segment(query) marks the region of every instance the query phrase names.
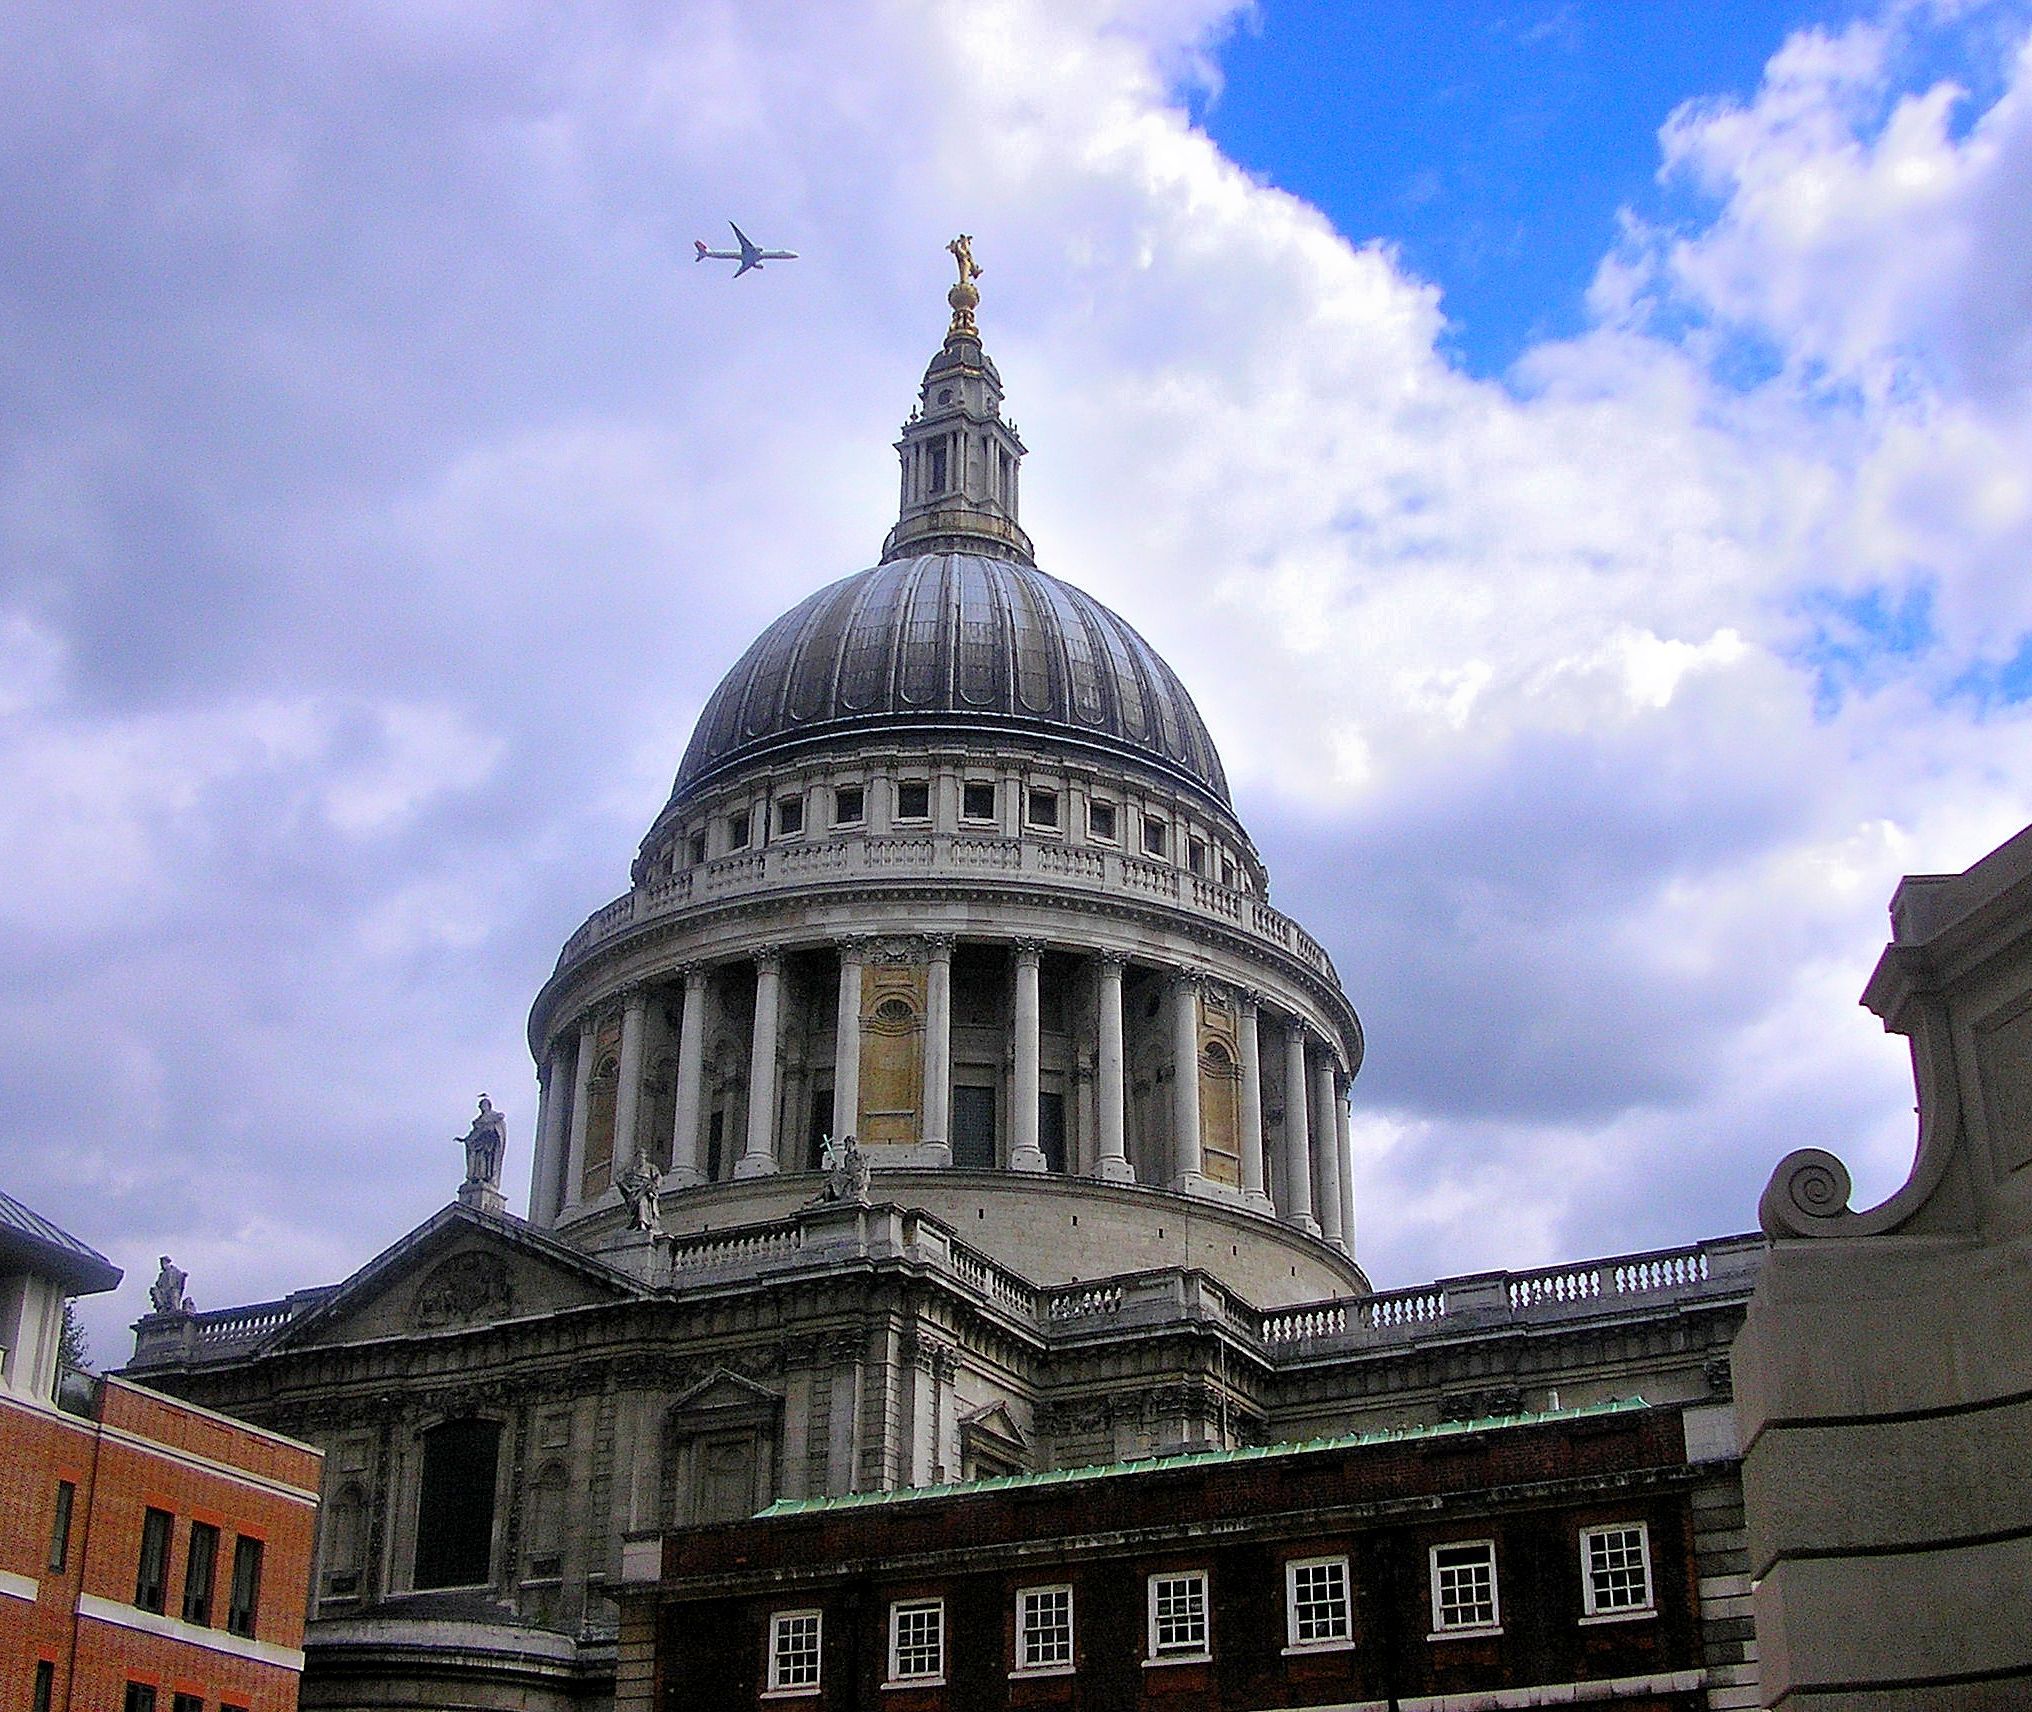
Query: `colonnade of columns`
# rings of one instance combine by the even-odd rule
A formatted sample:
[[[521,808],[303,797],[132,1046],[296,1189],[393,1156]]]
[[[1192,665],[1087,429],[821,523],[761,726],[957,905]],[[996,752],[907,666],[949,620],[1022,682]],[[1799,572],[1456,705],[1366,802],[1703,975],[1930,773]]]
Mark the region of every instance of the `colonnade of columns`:
[[[1245,989],[1231,992],[1238,1016],[1240,1195],[1244,1202],[1351,1253],[1354,1230],[1348,1082],[1329,1043],[1294,1015],[1265,1019],[1258,995]],[[573,1040],[556,1040],[540,1071],[541,1098],[532,1219],[551,1223],[573,1204],[583,1179],[598,1022],[588,1014]],[[1137,1182],[1128,1154],[1128,1070],[1123,994],[1128,957],[1113,950],[1093,954],[1097,1022],[1093,1107],[1096,1150],[1092,1175],[1103,1182]],[[1205,1174],[1200,1085],[1200,971],[1166,971],[1173,1153],[1170,1186],[1188,1192],[1228,1192]],[[1041,941],[1012,942],[1009,1169],[1046,1171],[1039,1130],[1041,1079]],[[775,1174],[783,953],[767,948],[753,955],[755,987],[743,1149],[732,1165],[736,1179]],[[676,1058],[674,1110],[666,1184],[680,1189],[706,1182],[702,1130],[708,968],[685,966]],[[927,942],[919,1162],[950,1163],[952,936],[932,935]],[[854,1134],[859,1114],[865,950],[861,939],[840,940],[832,1134]],[[629,1168],[639,1130],[649,994],[637,988],[622,1003],[614,1124],[613,1176]],[[1272,1172],[1262,1093],[1266,1021],[1280,1046],[1284,1114],[1280,1154]],[[559,1085],[568,1065],[573,1085],[567,1102]]]

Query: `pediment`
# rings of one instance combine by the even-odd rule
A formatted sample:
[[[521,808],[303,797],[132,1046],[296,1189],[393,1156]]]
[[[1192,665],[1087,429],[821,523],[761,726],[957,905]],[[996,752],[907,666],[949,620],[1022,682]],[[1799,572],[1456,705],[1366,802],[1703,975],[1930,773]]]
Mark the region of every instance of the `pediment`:
[[[1008,1447],[1020,1451],[1027,1447],[1027,1439],[1013,1417],[1006,1403],[998,1401],[961,1416],[960,1424],[962,1435],[988,1444]]]
[[[672,1402],[669,1412],[674,1416],[706,1416],[751,1411],[761,1408],[773,1410],[781,1401],[780,1393],[727,1367],[718,1367]]]
[[[396,1338],[423,1338],[622,1300],[645,1293],[633,1280],[518,1221],[453,1205],[401,1239],[344,1282],[313,1311],[288,1325],[268,1347],[273,1350],[344,1346]]]

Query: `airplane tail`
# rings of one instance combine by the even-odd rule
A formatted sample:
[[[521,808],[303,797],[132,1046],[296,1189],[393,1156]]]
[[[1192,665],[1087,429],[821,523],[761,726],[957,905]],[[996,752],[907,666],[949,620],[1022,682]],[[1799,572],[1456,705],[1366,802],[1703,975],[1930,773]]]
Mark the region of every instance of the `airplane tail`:
[[[707,258],[707,244],[702,240],[695,240],[695,248],[696,252],[695,261],[702,261]]]

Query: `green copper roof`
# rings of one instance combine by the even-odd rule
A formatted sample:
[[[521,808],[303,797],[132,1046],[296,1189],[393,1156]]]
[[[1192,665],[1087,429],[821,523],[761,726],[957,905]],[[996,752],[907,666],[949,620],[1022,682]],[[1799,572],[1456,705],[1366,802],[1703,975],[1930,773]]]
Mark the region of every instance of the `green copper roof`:
[[[1238,1463],[1268,1458],[1427,1439],[1538,1424],[1579,1420],[1644,1410],[1649,1406],[1643,1398],[1615,1399],[1574,1408],[1485,1417],[1467,1421],[1376,1430],[1235,1449],[1183,1453],[1138,1460],[908,1488],[799,1499],[780,1499],[757,1514],[762,1519],[953,1496],[1030,1488],[1161,1471]]]

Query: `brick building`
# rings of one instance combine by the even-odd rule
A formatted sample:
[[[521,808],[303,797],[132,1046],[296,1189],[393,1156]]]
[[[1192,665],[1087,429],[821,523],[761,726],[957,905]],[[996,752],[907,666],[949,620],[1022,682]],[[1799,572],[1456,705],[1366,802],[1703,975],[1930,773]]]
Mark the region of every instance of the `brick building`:
[[[36,1712],[229,1712],[293,1712],[297,1696],[321,1454],[308,1446],[125,1381],[60,1372],[55,1340],[43,1334],[52,1301],[58,1326],[64,1296],[113,1288],[121,1273],[101,1257],[6,1196],[0,1196],[0,1256],[6,1302],[27,1306],[7,1323],[9,1384],[0,1395],[0,1701]]]
[[[801,1698],[816,1707],[965,1712],[1026,1708],[1260,1709],[1588,1703],[1659,1712],[1705,1704],[1700,1601],[1701,1492],[1728,1494],[1729,1472],[1691,1460],[1679,1410],[1626,1401],[1557,1412],[989,1480],[965,1489],[918,1489],[780,1502],[755,1520],[680,1530],[640,1544],[659,1557],[660,1578],[630,1594],[656,1629],[654,1704],[702,1711]]]

